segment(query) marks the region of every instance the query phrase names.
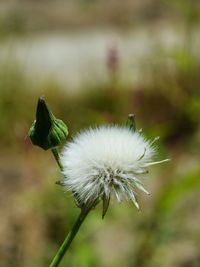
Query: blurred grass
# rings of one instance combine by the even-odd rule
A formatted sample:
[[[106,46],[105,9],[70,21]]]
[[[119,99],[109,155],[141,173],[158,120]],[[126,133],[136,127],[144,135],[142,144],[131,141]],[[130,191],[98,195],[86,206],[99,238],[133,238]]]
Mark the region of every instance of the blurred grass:
[[[105,83],[82,84],[82,93],[76,94],[69,94],[53,77],[42,84],[36,80],[30,83],[22,66],[13,58],[0,63],[0,144],[1,148],[0,155],[0,215],[1,219],[0,236],[0,267],[43,267],[48,265],[58,247],[69,230],[78,212],[70,195],[63,192],[62,188],[54,184],[59,178],[59,172],[51,154],[32,146],[26,136],[35,115],[35,106],[40,95],[45,95],[47,101],[54,113],[68,124],[70,132],[70,138],[80,129],[105,123],[123,123],[129,113],[136,113],[137,128],[143,128],[146,136],[152,138],[158,135],[162,137],[159,143],[159,158],[171,157],[171,163],[153,168],[150,179],[144,181],[153,196],[147,197],[139,194],[142,212],[138,213],[130,203],[124,203],[120,205],[112,203],[105,220],[101,221],[100,207],[91,213],[63,262],[62,266],[78,267],[118,267],[122,266],[143,267],[199,267],[200,257],[200,232],[199,228],[200,212],[199,208],[200,176],[199,162],[200,136],[200,77],[199,73],[200,61],[193,52],[192,45],[192,30],[198,19],[191,20],[192,10],[187,11],[184,6],[180,16],[187,16],[186,21],[188,28],[186,32],[186,40],[182,47],[167,50],[157,47],[148,59],[141,63],[141,72],[145,78],[141,82],[128,87],[119,80],[118,75],[109,70],[110,79]],[[16,27],[18,23],[14,22],[12,27]],[[181,1],[176,1],[177,7]]]
[[[183,217],[183,222],[177,222],[176,214],[177,206],[182,205],[187,207],[178,209],[180,217],[185,208],[190,214],[192,209],[197,212],[194,204],[198,200],[190,198],[186,203],[187,197],[199,191],[199,159],[198,152],[194,152],[194,137],[199,130],[199,104],[200,96],[198,88],[200,81],[198,73],[199,63],[190,53],[170,51],[162,54],[163,62],[157,61],[156,57],[143,69],[145,76],[152,78],[146,80],[142,86],[124,90],[123,84],[113,80],[100,84],[95,87],[87,87],[84,94],[74,95],[69,95],[63,92],[63,88],[58,83],[47,81],[42,89],[35,84],[29,84],[26,76],[21,67],[15,62],[5,62],[0,69],[0,108],[2,116],[0,121],[1,145],[2,149],[1,154],[4,163],[1,164],[1,187],[5,187],[5,172],[10,180],[6,182],[8,187],[7,191],[2,193],[9,199],[9,203],[19,207],[11,212],[1,205],[1,212],[4,218],[13,218],[6,225],[6,219],[2,228],[6,233],[1,240],[1,245],[5,250],[1,250],[2,267],[13,266],[36,266],[47,266],[57,248],[68,231],[78,211],[70,197],[63,193],[62,189],[54,185],[58,175],[55,164],[51,155],[33,147],[25,138],[29,127],[34,117],[35,107],[38,96],[45,94],[46,98],[54,113],[68,124],[71,136],[83,127],[105,123],[123,123],[128,113],[132,112],[136,114],[138,128],[142,127],[149,137],[160,135],[166,149],[160,150],[160,158],[165,157],[168,153],[173,161],[166,166],[160,167],[160,172],[154,176],[165,176],[152,181],[153,198],[147,199],[141,195],[143,210],[139,216],[133,208],[132,215],[121,217],[118,223],[115,212],[120,216],[122,205],[111,207],[115,211],[110,211],[101,226],[100,225],[100,210],[94,211],[93,220],[89,217],[81,232],[68,256],[63,263],[72,266],[121,266],[125,261],[126,266],[151,266],[155,260],[156,252],[165,244],[171,244],[175,234],[179,240],[186,239],[184,229],[184,224],[189,218]],[[99,228],[107,227],[111,224],[117,223],[115,236],[110,237],[116,240],[128,222],[129,227],[125,230],[137,240],[132,250],[129,242],[123,253],[128,258],[117,256],[118,264],[111,256],[110,260],[100,259],[100,250],[102,255],[106,255],[106,249],[112,254],[118,246],[111,248],[107,239],[108,248],[101,250],[102,242],[98,247],[94,241],[99,239]],[[11,154],[19,164],[17,170],[22,188],[14,188],[20,181],[13,178],[9,172]],[[173,75],[169,66],[165,64],[165,57],[170,58],[175,66]],[[130,206],[123,205],[124,212],[130,215]],[[93,230],[93,223],[98,222],[100,226]],[[195,258],[190,266],[197,266]],[[159,262],[159,266],[168,266],[163,262]],[[195,247],[199,245],[200,239],[197,238]],[[173,266],[186,266],[179,263]],[[8,253],[7,245],[12,250]],[[195,229],[190,229],[188,235]],[[182,227],[181,234],[177,235]],[[180,224],[177,229],[176,223]]]

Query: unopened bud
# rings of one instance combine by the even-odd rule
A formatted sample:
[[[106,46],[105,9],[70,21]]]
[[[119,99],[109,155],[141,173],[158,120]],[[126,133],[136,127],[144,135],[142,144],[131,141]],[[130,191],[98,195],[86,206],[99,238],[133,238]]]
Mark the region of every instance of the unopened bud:
[[[44,149],[45,150],[54,148],[60,145],[64,142],[65,142],[68,134],[68,129],[64,122],[62,120],[55,118],[55,117],[51,111],[49,110],[43,97],[40,97],[38,101],[36,113],[36,119],[33,123],[30,129],[28,134],[33,144],[38,146]]]

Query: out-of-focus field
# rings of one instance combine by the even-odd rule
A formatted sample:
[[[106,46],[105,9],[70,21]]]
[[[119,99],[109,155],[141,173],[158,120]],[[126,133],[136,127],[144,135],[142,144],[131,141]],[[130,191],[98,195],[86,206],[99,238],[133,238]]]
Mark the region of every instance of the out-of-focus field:
[[[12,1],[0,2],[0,178],[0,267],[47,267],[79,212],[75,205],[71,196],[55,183],[61,176],[51,153],[32,146],[27,136],[28,130],[35,116],[35,110],[38,97],[44,95],[53,112],[68,125],[70,133],[69,139],[77,132],[86,127],[109,123],[123,124],[130,112],[136,114],[137,129],[143,128],[144,134],[149,138],[160,136],[157,159],[171,158],[170,162],[151,168],[148,178],[144,178],[145,187],[151,192],[150,196],[137,192],[142,212],[138,212],[132,203],[117,203],[113,201],[104,220],[101,220],[101,205],[91,212],[60,266],[82,267],[200,267],[200,261],[200,128],[200,86],[199,25],[200,7],[198,1],[181,0],[169,1],[101,1],[96,0],[64,1]],[[55,41],[58,33],[65,38],[62,49],[67,42],[65,37],[75,33],[79,38],[75,38],[68,48],[66,60],[59,67],[57,56],[62,59],[62,54],[55,50],[51,43],[52,37],[38,46],[39,54],[29,53],[26,43],[45,35],[52,36]],[[95,39],[97,46],[90,43],[91,32],[106,32],[106,38]],[[172,31],[177,40],[168,45],[168,35],[161,35],[167,28]],[[66,67],[66,77],[60,81],[59,73],[53,72],[57,65],[63,73]],[[77,66],[86,64],[84,69],[70,68],[69,57],[72,63],[74,58]],[[113,32],[121,37],[119,43],[113,39]],[[69,81],[73,74],[73,81],[79,80],[78,87]],[[43,60],[48,60],[48,54],[51,58],[48,64],[42,64]],[[81,71],[85,71],[87,79],[81,76]],[[37,56],[41,54],[41,61],[36,61]],[[84,32],[84,43],[80,40]],[[46,50],[51,51],[42,58]]]

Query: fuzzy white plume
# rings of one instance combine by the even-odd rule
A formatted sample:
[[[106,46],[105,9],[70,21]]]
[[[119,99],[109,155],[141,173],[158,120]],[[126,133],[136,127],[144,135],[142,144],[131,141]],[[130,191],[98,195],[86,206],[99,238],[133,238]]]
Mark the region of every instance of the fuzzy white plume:
[[[115,196],[118,201],[131,199],[138,209],[139,207],[136,199],[134,190],[137,188],[148,194],[140,180],[140,176],[145,173],[147,173],[147,167],[161,162],[153,162],[153,156],[155,155],[156,151],[152,141],[148,141],[139,132],[134,132],[127,127],[109,126],[104,126],[94,129],[89,129],[80,133],[70,142],[64,148],[61,158],[61,162],[63,166],[64,184],[68,190],[71,190],[76,198],[77,202],[83,205],[91,205],[99,199],[103,199],[105,205],[109,205],[110,196]]]

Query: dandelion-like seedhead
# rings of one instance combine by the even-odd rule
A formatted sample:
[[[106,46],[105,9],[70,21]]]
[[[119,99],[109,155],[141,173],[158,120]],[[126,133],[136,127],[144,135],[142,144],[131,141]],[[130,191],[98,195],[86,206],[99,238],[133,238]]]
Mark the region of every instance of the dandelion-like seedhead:
[[[131,199],[139,210],[139,206],[136,197],[135,189],[139,189],[148,194],[141,181],[141,175],[148,173],[147,168],[152,165],[167,161],[153,161],[156,151],[154,143],[156,139],[152,141],[146,140],[141,133],[132,131],[132,130],[126,127],[112,126],[102,126],[102,127],[86,130],[76,135],[74,139],[65,146],[61,157],[61,161],[63,166],[64,181],[63,182],[64,186],[73,193],[77,203],[81,206],[94,206],[99,200],[103,199],[103,216],[104,216],[109,205],[110,198],[114,196],[119,201]]]

